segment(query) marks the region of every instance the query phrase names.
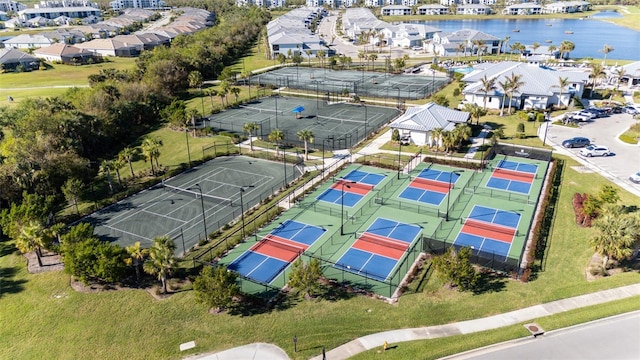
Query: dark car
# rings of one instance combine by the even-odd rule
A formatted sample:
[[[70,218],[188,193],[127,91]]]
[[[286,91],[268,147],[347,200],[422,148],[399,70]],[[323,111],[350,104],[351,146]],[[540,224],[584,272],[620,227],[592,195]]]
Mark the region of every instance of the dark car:
[[[590,145],[590,140],[586,138],[582,137],[575,137],[562,141],[562,146],[566,148],[571,148],[584,147]]]

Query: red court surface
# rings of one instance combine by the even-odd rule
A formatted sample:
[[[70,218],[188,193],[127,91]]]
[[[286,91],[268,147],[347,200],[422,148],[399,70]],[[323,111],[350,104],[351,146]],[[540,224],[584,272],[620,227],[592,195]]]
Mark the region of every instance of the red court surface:
[[[332,188],[342,191],[343,187],[342,185],[344,182],[344,191],[364,195],[368,194],[374,187],[371,185],[359,183],[351,183],[347,181],[340,180],[333,184]]]
[[[467,219],[461,230],[464,233],[506,242],[511,243],[515,234],[516,229],[500,226],[484,222],[480,222],[468,219]]]
[[[402,257],[410,245],[404,242],[396,241],[392,239],[382,237],[369,234],[364,234],[351,246],[354,248],[398,260]]]
[[[535,176],[535,174],[529,173],[525,173],[516,171],[501,169],[497,168],[499,169],[495,169],[492,175],[494,177],[500,178],[508,180],[523,181],[523,182],[532,183]]]
[[[409,186],[411,187],[443,193],[448,193],[450,188],[449,184],[447,183],[417,177],[413,179]]]
[[[259,242],[252,246],[250,250],[260,254],[264,255],[288,262],[292,262],[302,251],[306,250],[307,246],[303,244],[269,234],[266,236]]]

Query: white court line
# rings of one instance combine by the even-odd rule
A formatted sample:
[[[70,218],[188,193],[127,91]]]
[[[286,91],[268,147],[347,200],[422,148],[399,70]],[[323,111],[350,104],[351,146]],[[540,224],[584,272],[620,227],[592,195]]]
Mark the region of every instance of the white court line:
[[[169,216],[151,211],[147,211],[146,209],[139,211],[141,212],[164,218],[171,220],[184,223],[189,222],[187,221]]]
[[[119,228],[113,227],[109,225],[101,225],[109,229],[113,230],[139,238],[150,241],[153,241],[153,239],[144,237],[144,236],[129,232],[130,231],[126,231]]]
[[[251,274],[255,271],[263,264],[272,257],[262,254],[256,252],[256,253],[266,257],[265,259],[253,268],[250,272],[246,274],[246,277],[250,277]],[[247,253],[249,251],[254,252],[253,250],[246,250]]]

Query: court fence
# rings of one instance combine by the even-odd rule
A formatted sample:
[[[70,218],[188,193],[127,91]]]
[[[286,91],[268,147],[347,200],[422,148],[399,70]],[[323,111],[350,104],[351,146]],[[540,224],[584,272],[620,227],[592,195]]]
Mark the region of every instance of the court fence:
[[[528,146],[516,145],[496,142],[489,150],[486,159],[491,159],[498,155],[512,156],[544,161],[549,162],[552,160],[553,151],[545,149]]]
[[[472,254],[470,260],[473,263],[485,268],[489,268],[497,272],[503,273],[515,278],[518,278],[521,273],[520,265],[521,261],[521,257],[517,259],[482,251],[472,250]],[[423,237],[423,251],[435,255],[442,255],[452,246],[457,246],[445,239],[441,239],[433,237]]]

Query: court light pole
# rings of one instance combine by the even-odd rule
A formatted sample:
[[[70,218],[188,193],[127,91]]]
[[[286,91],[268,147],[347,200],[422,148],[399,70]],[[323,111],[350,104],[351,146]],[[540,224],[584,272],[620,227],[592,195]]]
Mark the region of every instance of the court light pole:
[[[450,172],[449,181],[449,191],[447,195],[447,206],[445,218],[445,221],[449,221],[449,213],[450,199],[453,187],[452,186],[452,176],[454,173],[458,175],[463,171],[459,170],[456,170],[458,171],[452,171]]]
[[[397,179],[400,180],[401,166],[401,153],[402,139],[401,136],[398,140],[398,146],[399,144],[398,151],[398,166]]]
[[[204,240],[208,239],[208,235],[206,223],[206,218],[202,191],[201,187],[197,182],[192,188],[197,188],[200,194],[201,203],[202,211],[203,222],[205,234],[204,238],[206,239]],[[188,188],[188,190],[191,189],[191,188]]]
[[[276,129],[279,129],[278,122],[278,115],[277,104],[277,100],[279,96],[279,94],[272,94],[271,97],[274,98],[275,102],[275,115]]]
[[[367,106],[366,106],[364,101],[361,101],[361,105],[363,106],[365,110],[364,133],[364,138],[365,140],[368,136],[367,129],[368,115],[368,111]]]
[[[188,126],[186,129],[185,127],[186,142],[188,157],[188,167],[191,168],[191,157],[190,153],[189,136],[189,131]]]
[[[343,180],[340,181],[342,181],[341,186],[341,222],[340,231],[341,235],[344,235],[344,226],[343,228],[344,222],[344,218],[343,220],[344,214],[344,187],[351,188],[348,184],[351,184],[356,182],[354,181],[349,181],[347,182]]]
[[[244,216],[243,197],[243,193],[247,190],[245,189],[254,188],[253,184],[248,186],[244,186],[240,187],[240,200],[241,210],[242,230],[242,237],[244,240],[245,236],[245,221]]]

